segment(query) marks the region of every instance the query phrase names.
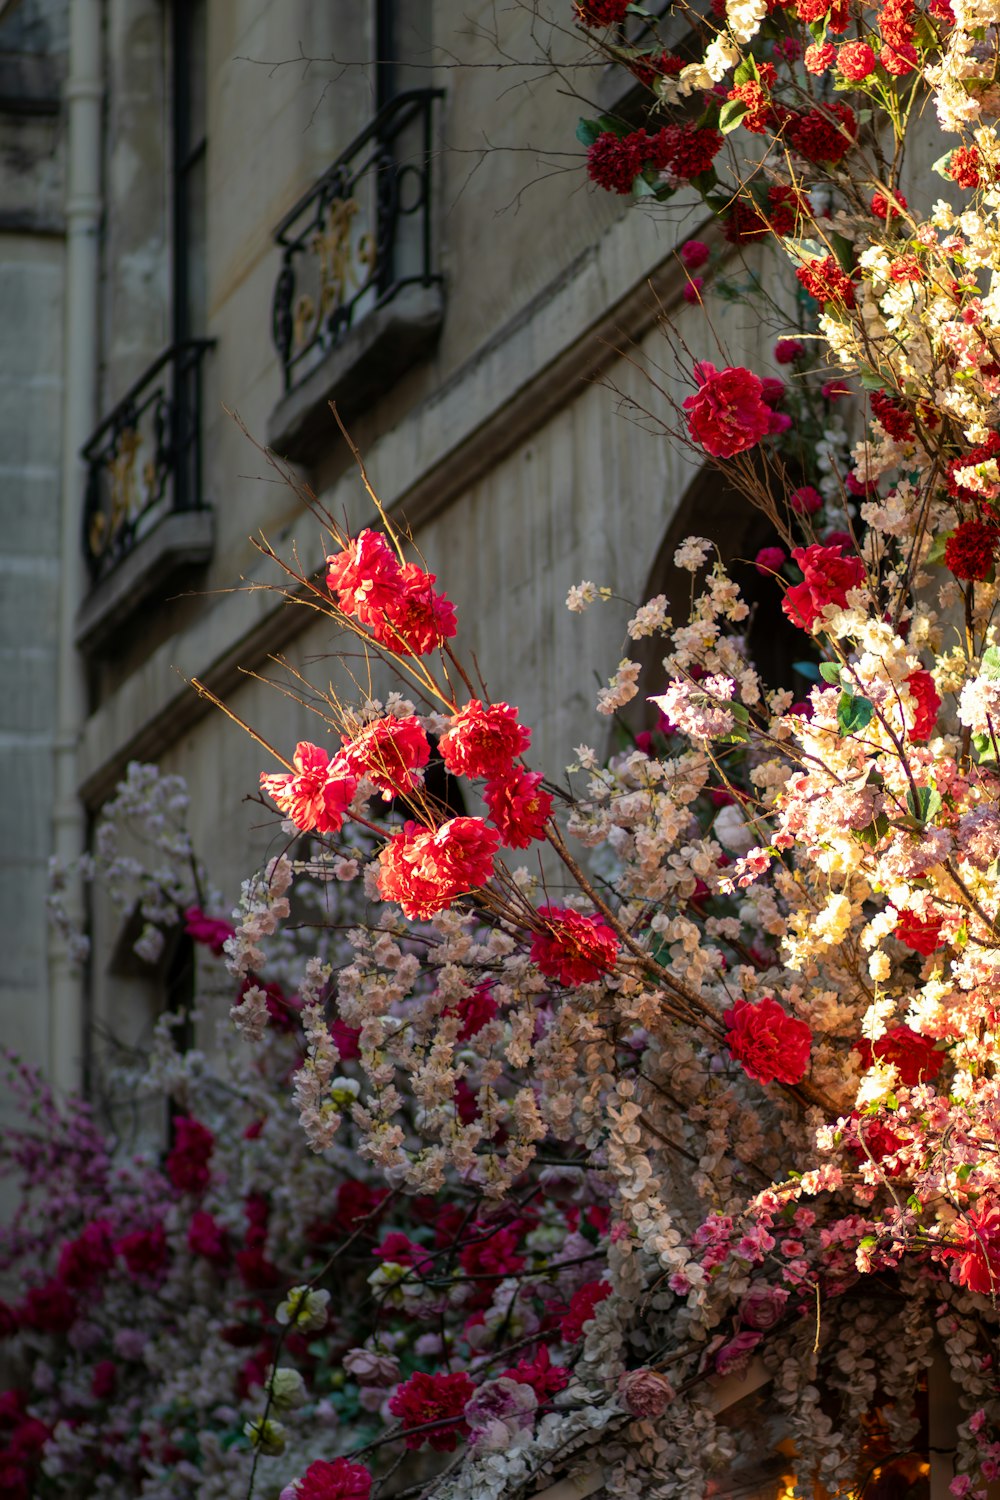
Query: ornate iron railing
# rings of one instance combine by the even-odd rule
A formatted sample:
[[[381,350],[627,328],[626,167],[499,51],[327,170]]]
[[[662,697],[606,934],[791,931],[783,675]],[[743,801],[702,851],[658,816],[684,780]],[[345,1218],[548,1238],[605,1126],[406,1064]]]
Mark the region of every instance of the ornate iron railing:
[[[441,279],[432,269],[432,107],[442,90],[424,89],[401,93],[384,108],[282,220],[273,237],[284,253],[273,296],[273,336],[282,362],[285,392],[296,387],[362,317],[391,300],[405,285],[429,285]]]
[[[84,547],[93,583],[105,578],[166,513],[204,508],[201,486],[201,411],[202,361],[213,340],[195,339],[176,344],[164,351],[102,422],[81,452],[89,468],[84,509]]]

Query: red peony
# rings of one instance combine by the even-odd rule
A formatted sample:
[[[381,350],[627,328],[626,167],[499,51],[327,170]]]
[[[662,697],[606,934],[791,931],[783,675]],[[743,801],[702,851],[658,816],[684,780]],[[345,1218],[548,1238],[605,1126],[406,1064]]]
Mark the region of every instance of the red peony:
[[[395,603],[399,593],[401,565],[395,551],[381,534],[366,529],[347,545],[339,555],[327,558],[327,583],[330,590],[339,595],[338,604],[345,614],[356,616],[362,624],[371,625],[381,612]]]
[[[957,579],[964,581],[984,581],[989,575],[994,566],[997,545],[1000,540],[1000,530],[994,525],[974,519],[960,523],[946,540],[945,549],[945,564]]]
[[[699,384],[698,392],[684,400],[688,430],[692,438],[714,458],[729,458],[756,445],[769,432],[772,412],[762,399],[762,383],[756,375],[743,367],[730,367],[718,372],[710,362],[697,363],[694,372]]]
[[[536,914],[545,921],[547,930],[535,935],[529,955],[544,975],[570,987],[595,981],[614,967],[619,945],[614,933],[598,916],[587,916],[570,909],[541,905]]]
[[[831,256],[821,260],[814,260],[796,270],[796,277],[807,292],[825,306],[829,303],[839,304],[843,309],[852,309],[855,305],[855,290],[853,281],[840,267],[838,262]]]
[[[370,622],[374,640],[387,649],[401,656],[422,656],[440,647],[457,632],[457,622],[453,604],[432,587],[437,577],[408,562],[400,569],[400,589],[393,603]]]
[[[573,1295],[567,1312],[563,1317],[561,1323],[561,1331],[563,1339],[566,1343],[576,1343],[583,1337],[585,1324],[593,1319],[596,1307],[611,1293],[612,1288],[608,1282],[600,1281],[593,1281],[579,1288]]]
[[[941,932],[942,922],[938,917],[922,918],[912,912],[905,910],[900,912],[894,934],[899,940],[923,956],[928,956],[942,946]]]
[[[187,1243],[192,1253],[199,1255],[216,1265],[224,1265],[228,1263],[230,1254],[227,1231],[209,1213],[200,1209],[193,1214],[189,1227]]]
[[[208,947],[215,956],[221,956],[227,939],[235,935],[235,928],[228,921],[208,917],[199,906],[195,905],[184,910],[185,924],[185,932],[196,942]]]
[[[969,1290],[995,1299],[1000,1288],[1000,1208],[990,1205],[971,1210],[967,1219],[956,1222],[955,1228],[961,1247],[947,1252],[957,1260],[952,1272],[952,1279]]]
[[[942,701],[938,693],[931,673],[923,669],[918,669],[910,673],[904,680],[913,701],[913,722],[910,731],[910,739],[915,742],[925,742],[933,732]]]
[[[873,1043],[866,1039],[861,1039],[854,1043],[854,1050],[858,1052],[865,1070],[871,1068],[875,1061],[895,1066],[901,1082],[908,1087],[931,1082],[939,1075],[945,1060],[944,1055],[936,1050],[935,1040],[915,1032],[907,1025],[901,1024],[892,1028]]]
[[[339,608],[369,628],[378,643],[399,655],[425,655],[457,632],[453,604],[433,589],[436,576],[425,572],[413,563],[401,563],[392,547],[378,534],[366,529],[337,556],[328,558],[327,584],[338,597]]]
[[[253,1245],[238,1252],[235,1257],[237,1271],[245,1286],[251,1290],[264,1291],[273,1289],[281,1284],[283,1278],[280,1270],[268,1257],[262,1246]]]
[[[294,773],[260,774],[260,786],[299,830],[333,834],[341,828],[345,814],[356,792],[357,779],[350,771],[345,761],[339,758],[331,762],[325,750],[308,742],[298,742],[293,759]]]
[[[860,586],[866,580],[862,558],[844,556],[840,548],[815,544],[805,548],[794,549],[791,556],[804,572],[804,582],[787,590],[782,605],[783,611],[793,623],[808,631],[815,629],[822,610],[829,604],[845,607],[849,590]]]
[[[490,820],[499,831],[501,843],[506,847],[523,849],[529,847],[532,841],[544,839],[545,826],[552,810],[552,795],[540,789],[543,779],[542,773],[530,773],[519,767],[513,767],[509,772],[493,778],[486,785],[484,799],[489,809]]]
[[[379,857],[378,889],[384,899],[398,902],[404,914],[411,919],[422,920],[451,905],[457,897],[486,884],[492,876],[494,859],[500,835],[480,818],[457,817],[432,830],[410,821],[382,850]]]
[[[843,78],[852,82],[860,82],[875,71],[876,61],[874,52],[870,45],[863,41],[846,42],[840,47],[837,56],[837,67]]]
[[[485,706],[475,698],[451,717],[450,726],[441,738],[439,748],[445,766],[453,775],[471,777],[494,777],[509,772],[516,757],[530,746],[531,730],[518,723],[518,710],[504,702]]]
[[[625,18],[629,0],[574,0],[574,10],[579,21],[584,25],[593,29],[622,24]]]
[[[380,791],[386,801],[398,794],[412,792],[419,784],[419,779],[413,773],[427,765],[430,755],[430,747],[426,734],[414,715],[403,719],[388,715],[367,725],[354,737],[342,736],[343,748],[340,758],[358,781],[364,776]]]
[[[166,1173],[172,1185],[180,1192],[202,1193],[208,1185],[211,1175],[209,1162],[214,1149],[215,1139],[213,1133],[192,1116],[175,1118],[173,1125],[175,1142],[166,1159],[165,1166]]]
[[[467,1436],[468,1427],[464,1419],[465,1407],[476,1391],[474,1384],[465,1372],[431,1375],[418,1371],[399,1387],[389,1401],[389,1410],[402,1420],[406,1444],[409,1449],[418,1449],[426,1442],[437,1452],[453,1452],[460,1438]],[[414,1431],[429,1423],[442,1424],[424,1431]]]
[[[728,1028],[726,1044],[731,1054],[740,1062],[748,1076],[764,1084],[776,1082],[792,1085],[801,1081],[807,1070],[813,1034],[807,1024],[788,1015],[773,997],[765,997],[756,1003],[739,1000],[722,1016]]]
[[[329,1462],[320,1460],[312,1463],[303,1476],[295,1481],[293,1487],[297,1500],[369,1500],[372,1478],[366,1467],[341,1457]]]

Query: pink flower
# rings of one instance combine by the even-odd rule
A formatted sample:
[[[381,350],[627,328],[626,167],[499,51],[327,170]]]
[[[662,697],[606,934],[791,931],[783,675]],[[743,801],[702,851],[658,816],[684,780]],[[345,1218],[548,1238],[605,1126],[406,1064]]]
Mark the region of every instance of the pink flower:
[[[695,376],[699,384],[699,392],[686,398],[683,404],[687,414],[687,425],[691,437],[713,457],[729,458],[756,445],[770,430],[772,413],[762,399],[762,384],[758,377],[744,367],[731,367],[719,372],[712,363],[702,362],[695,366]]]
[[[761,1283],[753,1283],[739,1306],[739,1315],[742,1322],[749,1328],[763,1332],[772,1329],[784,1315],[789,1296],[788,1291],[783,1288]]]
[[[530,951],[531,957],[542,973],[564,985],[572,987],[597,980],[614,967],[619,945],[614,932],[596,916],[587,916],[566,908],[540,906],[536,914],[545,921],[546,930],[535,935]]]
[[[719,1349],[715,1356],[715,1369],[717,1374],[721,1376],[740,1372],[747,1367],[751,1353],[762,1340],[762,1333],[751,1331],[741,1331],[735,1335],[733,1339]]]
[[[766,1085],[774,1081],[790,1085],[799,1083],[807,1070],[813,1034],[807,1024],[788,1015],[773,997],[765,997],[756,1004],[739,999],[722,1017],[728,1029],[726,1044],[733,1057],[740,1062],[748,1076]]]
[[[531,730],[518,722],[518,710],[504,702],[485,706],[479,700],[473,699],[452,717],[449,728],[441,738],[439,748],[446,767],[453,775],[473,778],[500,776],[510,771],[515,759],[530,746]]]
[[[228,921],[208,917],[199,906],[194,905],[184,910],[185,932],[196,942],[208,947],[216,957],[222,955],[225,941],[235,935],[235,928]]]
[[[680,247],[679,254],[686,269],[690,271],[695,271],[708,261],[711,253],[708,246],[696,239],[687,241]]]
[[[788,337],[778,339],[774,347],[774,358],[778,364],[792,364],[802,357],[805,352],[805,346],[799,339]]]
[[[552,795],[542,789],[543,775],[515,766],[507,772],[489,780],[484,791],[484,799],[489,809],[490,820],[499,831],[501,842],[506,847],[522,849],[545,837],[545,826],[552,809]]]
[[[395,796],[413,791],[419,784],[419,779],[414,773],[428,765],[430,747],[426,734],[414,715],[403,719],[388,715],[367,725],[355,737],[342,736],[343,749],[339,758],[357,780],[365,777],[381,792],[384,800],[389,801]]]
[[[780,546],[770,546],[760,549],[755,558],[755,565],[758,572],[765,576],[778,572],[787,560],[787,555]]]
[[[342,1360],[343,1369],[355,1378],[359,1384],[376,1387],[389,1387],[397,1381],[399,1376],[399,1361],[393,1356],[383,1355],[364,1348],[355,1348],[347,1353]]]
[[[418,1449],[426,1442],[437,1452],[454,1452],[460,1437],[468,1435],[468,1426],[464,1419],[465,1407],[475,1394],[475,1387],[466,1372],[430,1374],[418,1371],[399,1387],[389,1401],[389,1410],[401,1419],[407,1448]],[[413,1431],[429,1423],[440,1424],[427,1431]]]
[[[814,515],[823,508],[823,496],[812,486],[807,485],[794,490],[789,497],[789,504],[794,513],[800,515]]]
[[[298,742],[293,759],[295,771],[291,773],[260,774],[260,786],[299,830],[333,834],[341,828],[345,814],[357,790],[357,780],[344,760],[339,758],[331,762],[326,751],[310,742]]]
[[[434,829],[428,829],[410,821],[382,850],[379,857],[378,888],[383,899],[398,902],[404,914],[411,919],[423,920],[450,906],[456,898],[486,884],[493,875],[494,856],[500,841],[498,833],[478,817],[457,817]]]
[[[641,1418],[655,1418],[661,1416],[675,1398],[676,1393],[666,1376],[652,1369],[644,1367],[623,1372],[618,1381],[617,1392],[619,1403],[631,1415]]]
[[[463,1022],[457,1038],[459,1042],[467,1041],[497,1016],[498,1006],[492,994],[492,985],[488,980],[444,1011],[444,1015],[458,1015]]]

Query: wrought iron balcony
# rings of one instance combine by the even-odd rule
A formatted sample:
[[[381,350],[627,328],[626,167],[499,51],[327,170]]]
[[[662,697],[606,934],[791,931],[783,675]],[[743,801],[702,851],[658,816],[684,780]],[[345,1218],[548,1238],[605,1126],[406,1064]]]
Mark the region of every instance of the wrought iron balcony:
[[[110,575],[168,515],[205,510],[201,489],[201,410],[202,360],[213,341],[197,338],[172,346],[163,352],[100,425],[82,451],[88,470],[84,515],[84,547],[94,586]]]
[[[273,336],[282,362],[285,395],[300,387],[361,321],[393,301],[405,287],[433,287],[442,280],[432,267],[432,107],[442,90],[424,89],[406,92],[391,100],[283,219],[274,236],[284,255],[273,298]]]

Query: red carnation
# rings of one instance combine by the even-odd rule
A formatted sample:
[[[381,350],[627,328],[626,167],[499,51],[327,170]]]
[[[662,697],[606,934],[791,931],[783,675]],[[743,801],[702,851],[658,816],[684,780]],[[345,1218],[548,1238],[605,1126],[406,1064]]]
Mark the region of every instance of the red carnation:
[[[896,1067],[901,1082],[908,1087],[931,1082],[938,1076],[945,1060],[943,1054],[937,1051],[934,1039],[915,1032],[907,1025],[901,1024],[892,1028],[873,1043],[865,1038],[854,1042],[854,1048],[858,1053],[865,1069],[870,1069],[875,1061]]]
[[[383,847],[379,857],[378,888],[384,899],[398,902],[407,917],[422,921],[451,905],[456,898],[486,884],[492,876],[494,856],[499,843],[499,834],[479,818],[459,816],[430,831],[408,820],[402,831]]]
[[[574,0],[574,9],[578,19],[584,25],[593,29],[602,28],[621,24],[625,18],[629,0]]]
[[[935,725],[942,701],[936,689],[932,675],[924,669],[919,669],[910,673],[904,680],[913,701],[913,722],[910,731],[910,739],[915,742],[924,742],[930,737]]]
[[[389,1401],[389,1410],[402,1420],[407,1448],[418,1449],[426,1442],[437,1452],[454,1452],[460,1437],[468,1435],[468,1427],[464,1419],[465,1407],[476,1391],[473,1382],[465,1372],[430,1374],[418,1371],[399,1387]],[[425,1431],[413,1431],[429,1423],[443,1424]]]
[[[908,910],[903,910],[899,914],[894,934],[904,944],[925,957],[928,956],[942,946],[941,930],[943,924],[939,917],[920,917]]]
[[[596,1307],[611,1293],[612,1288],[608,1282],[600,1281],[593,1281],[579,1288],[573,1295],[567,1313],[562,1317],[561,1328],[563,1340],[567,1343],[576,1343],[583,1337],[585,1324],[593,1319]]]
[[[491,779],[486,785],[484,799],[489,809],[490,820],[499,831],[501,843],[506,847],[523,849],[529,847],[532,841],[544,839],[545,826],[552,810],[552,795],[541,789],[543,774],[528,772],[519,767],[513,767],[509,772]]]
[[[341,1457],[329,1462],[319,1460],[312,1463],[302,1476],[294,1482],[293,1489],[297,1500],[369,1500],[372,1482],[372,1477],[365,1467]]]
[[[845,557],[840,548],[816,545],[793,550],[792,557],[803,571],[804,582],[787,590],[782,605],[783,611],[793,623],[808,631],[814,629],[824,608],[828,605],[846,606],[848,591],[863,584],[865,577],[864,564],[859,557]]]
[[[977,147],[959,147],[952,153],[946,171],[947,176],[963,189],[974,189],[980,187],[982,163]]]
[[[545,921],[547,930],[535,935],[529,954],[542,973],[564,985],[574,987],[597,980],[615,966],[619,944],[614,932],[597,916],[587,916],[567,908],[544,906],[538,908],[537,915]]]
[[[777,1001],[770,997],[765,997],[755,1004],[740,999],[722,1016],[728,1029],[726,1044],[731,1054],[740,1062],[748,1076],[764,1084],[775,1081],[790,1085],[799,1083],[807,1070],[813,1034],[807,1024],[788,1015]]]
[[[334,834],[342,827],[344,815],[356,792],[357,779],[350,771],[345,761],[339,758],[331,762],[325,750],[308,742],[298,742],[293,759],[294,773],[260,774],[260,785],[280,809],[300,830]]]
[[[961,523],[947,539],[945,547],[945,564],[955,577],[964,581],[985,581],[994,565],[996,549],[1000,535],[997,526],[973,519]]]
[[[425,732],[414,715],[401,719],[388,715],[367,725],[354,737],[342,736],[344,748],[340,758],[358,781],[364,776],[379,790],[387,801],[397,794],[412,792],[419,784],[419,779],[412,773],[426,766],[430,755],[430,746]]]
[[[699,362],[693,371],[699,384],[698,392],[684,400],[688,430],[692,438],[714,458],[729,458],[756,445],[769,432],[772,412],[762,399],[762,383],[756,375],[742,367],[730,367],[718,372],[710,362]]]
[[[173,1123],[175,1142],[165,1161],[165,1170],[172,1185],[180,1192],[201,1193],[208,1185],[211,1175],[208,1164],[214,1149],[215,1139],[213,1133],[196,1119],[189,1116],[175,1119]]]
[[[851,279],[840,267],[838,262],[831,256],[820,260],[814,260],[796,270],[796,277],[807,292],[822,304],[835,303],[846,309],[852,309],[855,305],[855,287]]]
[[[837,56],[837,67],[843,78],[852,82],[860,82],[875,71],[876,61],[874,52],[870,45],[863,41],[846,42],[840,47]]]
[[[479,700],[473,699],[452,716],[449,727],[440,740],[440,752],[446,767],[453,775],[471,777],[494,777],[509,772],[516,757],[530,746],[531,730],[518,723],[518,710],[503,702],[484,706]]]

